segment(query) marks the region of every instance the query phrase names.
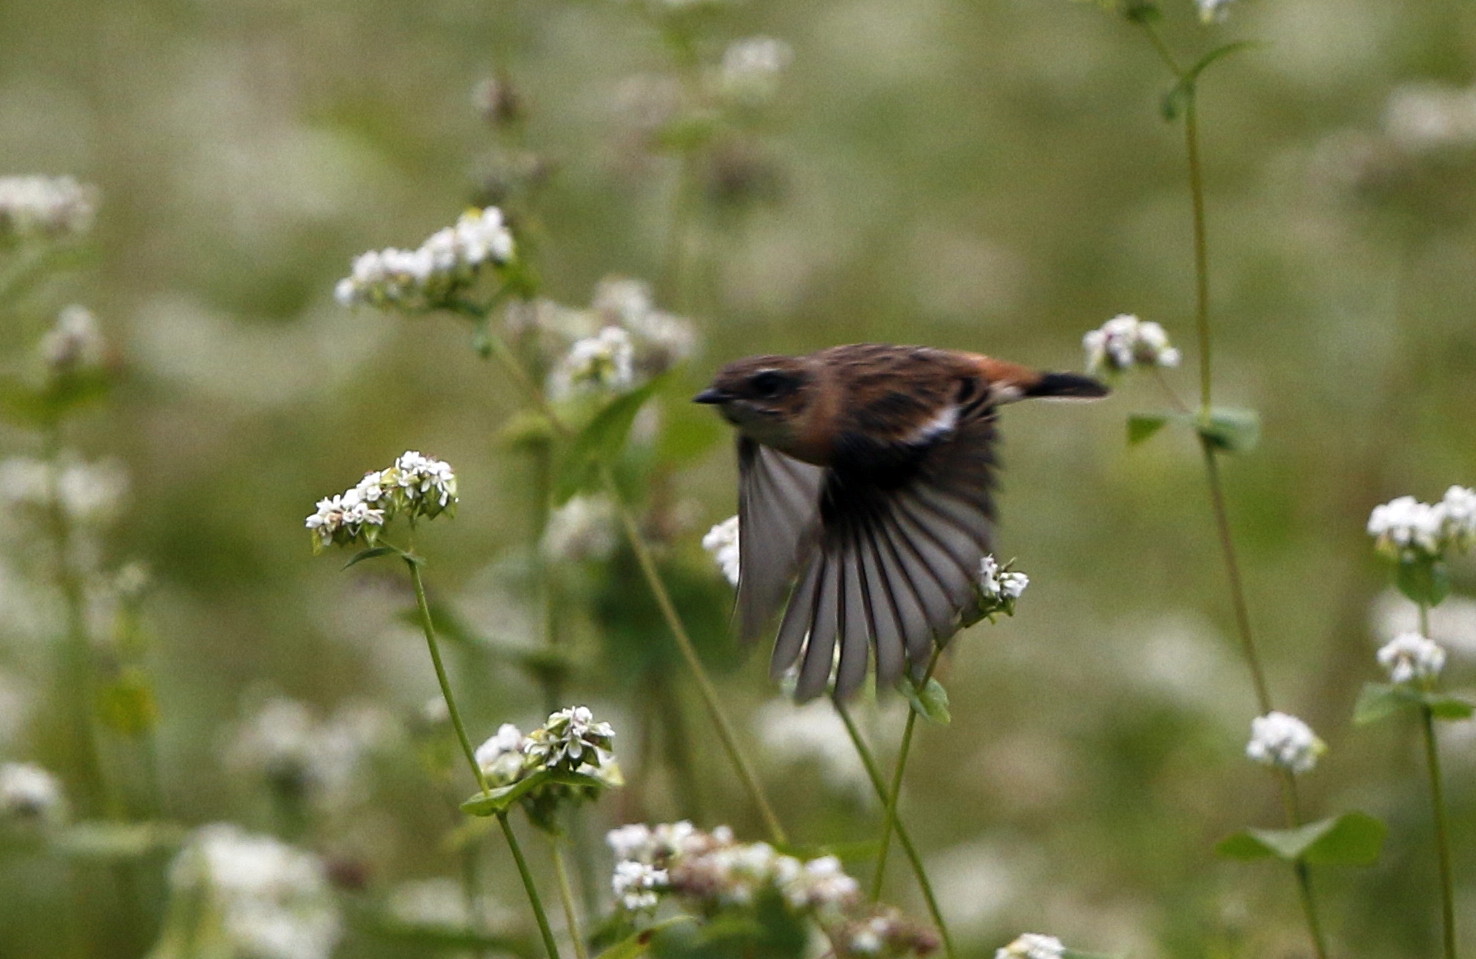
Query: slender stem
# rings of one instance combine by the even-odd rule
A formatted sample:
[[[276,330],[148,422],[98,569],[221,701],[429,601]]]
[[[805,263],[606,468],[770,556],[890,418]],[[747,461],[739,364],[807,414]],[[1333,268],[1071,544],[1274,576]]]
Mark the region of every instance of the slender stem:
[[[1429,705],[1421,705],[1421,721],[1430,785],[1433,819],[1441,886],[1444,955],[1448,959],[1456,959],[1457,952],[1453,889],[1454,885],[1446,807],[1433,712]],[[1429,605],[1421,601],[1418,605],[1419,627],[1422,635],[1430,637]]]
[[[1327,959],[1327,950],[1318,912],[1312,890],[1309,868],[1305,860],[1298,859],[1293,865],[1299,892],[1299,896],[1307,921],[1315,955],[1319,959]]]
[[[900,817],[895,824],[898,840],[909,860],[931,917],[943,941],[945,955],[951,959],[955,956],[953,943],[922,861]],[[832,699],[833,705],[843,722],[877,796],[885,808],[889,804],[890,796],[880,774],[876,761],[845,705],[839,699]]]
[[[551,841],[552,859],[562,906],[565,913],[567,931],[572,942],[577,959],[588,959],[586,948],[580,928],[573,899],[573,893],[558,837],[553,837]]]
[[[1196,322],[1199,344],[1199,364],[1202,410],[1207,413],[1212,403],[1212,341],[1209,322],[1209,289],[1207,231],[1202,166],[1200,158],[1197,111],[1197,98],[1192,83],[1187,92],[1184,119],[1184,124],[1193,214],[1193,241],[1196,287]]]
[[[440,688],[461,747],[480,789],[485,793],[490,791],[485,776],[475,758],[475,752],[469,740],[453,694],[440,652],[418,563],[407,559],[407,564],[413,584],[423,629]]]
[[[1200,438],[1213,511],[1229,584],[1233,609],[1243,654],[1252,677],[1260,713],[1264,715],[1273,709],[1269,690],[1254,642],[1245,590],[1236,553],[1215,451],[1207,438]]]
[[[507,816],[507,811],[497,813],[497,818],[515,862],[537,922],[549,959],[558,959],[559,953],[549,922],[532,876]]]
[[[871,894],[873,901],[880,897],[889,850],[891,835],[899,826],[897,811],[903,777],[918,714],[917,709],[909,708],[891,784],[886,796],[886,805],[877,863],[873,879]],[[922,681],[924,686],[931,679],[944,647],[938,644],[934,649]]]
[[[1456,959],[1457,953],[1452,868],[1446,807],[1432,709],[1427,705],[1421,704],[1421,717],[1427,764],[1429,774],[1434,827],[1441,886],[1444,954],[1447,959]]]
[[[743,785],[759,812],[773,841],[781,845],[787,842],[786,833],[774,812],[758,779],[739,746],[735,734],[714,687],[677,612],[633,514],[620,496],[613,474],[608,466],[601,464],[600,471],[602,481],[610,496],[642,572],[684,660],[691,671],[704,705],[717,731],[720,743],[735,768]]]

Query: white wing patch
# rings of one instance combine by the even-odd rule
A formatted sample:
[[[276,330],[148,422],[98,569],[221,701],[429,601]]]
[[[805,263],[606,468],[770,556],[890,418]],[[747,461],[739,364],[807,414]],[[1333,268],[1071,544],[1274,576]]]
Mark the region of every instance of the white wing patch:
[[[953,433],[957,425],[960,410],[956,404],[950,404],[942,409],[939,413],[904,438],[906,445],[922,446],[929,445]]]

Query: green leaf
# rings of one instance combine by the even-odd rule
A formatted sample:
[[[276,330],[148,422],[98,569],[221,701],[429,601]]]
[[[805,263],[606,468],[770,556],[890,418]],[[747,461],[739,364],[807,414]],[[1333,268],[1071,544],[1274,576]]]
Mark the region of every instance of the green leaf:
[[[1217,853],[1228,858],[1248,861],[1267,858],[1275,858],[1290,862],[1302,861],[1316,865],[1368,865],[1377,860],[1386,831],[1382,822],[1364,813],[1354,812],[1289,829],[1269,830],[1251,828],[1229,837],[1216,846]]]
[[[1435,558],[1401,559],[1396,569],[1396,585],[1405,596],[1415,602],[1433,607],[1443,601],[1451,592],[1451,582],[1448,568],[1442,559]]]
[[[1127,440],[1130,445],[1136,445],[1145,441],[1161,430],[1172,419],[1172,414],[1162,413],[1145,414],[1141,413],[1129,414],[1127,422]]]
[[[682,915],[665,920],[650,927],[638,931],[598,954],[596,959],[635,959],[648,953],[654,938],[665,931],[683,923],[695,923],[695,918],[688,915]]]
[[[565,454],[554,488],[554,505],[562,505],[591,484],[597,467],[614,459],[622,448],[637,414],[664,381],[663,377],[656,377],[639,388],[616,398],[599,411],[572,440]]]
[[[513,784],[495,789],[488,793],[478,793],[462,803],[460,808],[468,814],[478,816],[502,815],[515,803],[542,786],[551,784],[602,789],[609,785],[606,781],[590,775],[562,770],[542,768],[533,771],[524,778]]]
[[[1253,410],[1228,407],[1213,407],[1197,425],[1199,434],[1216,449],[1231,452],[1247,452],[1258,443],[1260,431],[1259,415]]]
[[[951,719],[948,696],[945,687],[935,678],[930,678],[920,690],[911,680],[904,680],[902,688],[913,710],[928,721],[938,725],[948,725]]]
[[[1161,108],[1165,120],[1173,122],[1187,107],[1189,102],[1195,94],[1197,81],[1201,73],[1211,64],[1231,54],[1254,45],[1249,41],[1239,41],[1213,49],[1183,73],[1175,84],[1163,97]]]
[[[1383,719],[1400,711],[1417,707],[1419,703],[1419,697],[1404,687],[1383,683],[1366,683],[1360,692],[1355,706],[1353,720],[1357,725],[1366,725]]]
[[[382,545],[361,550],[348,560],[342,568],[347,569],[364,561],[386,555],[400,555],[408,561],[417,562],[420,560],[392,546]]]
[[[125,666],[117,675],[98,690],[98,714],[103,724],[113,731],[130,736],[140,736],[157,726],[159,711],[147,673],[136,666]]]
[[[1471,703],[1455,697],[1429,692],[1419,693],[1421,701],[1430,709],[1433,716],[1438,719],[1455,720],[1461,720],[1470,718],[1476,710]]]

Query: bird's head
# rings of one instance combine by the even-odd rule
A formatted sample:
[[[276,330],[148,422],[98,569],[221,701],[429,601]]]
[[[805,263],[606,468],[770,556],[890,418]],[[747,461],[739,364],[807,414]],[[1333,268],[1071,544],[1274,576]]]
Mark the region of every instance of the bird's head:
[[[720,370],[709,387],[694,397],[694,402],[716,405],[723,417],[751,438],[761,443],[783,449],[793,440],[812,398],[814,375],[800,358],[770,355],[747,358],[733,363]]]

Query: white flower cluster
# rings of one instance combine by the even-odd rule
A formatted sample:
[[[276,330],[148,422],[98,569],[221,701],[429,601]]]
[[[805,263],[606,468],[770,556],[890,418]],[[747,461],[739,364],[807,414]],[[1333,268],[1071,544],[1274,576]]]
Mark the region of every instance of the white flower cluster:
[[[541,727],[529,734],[524,751],[530,763],[545,768],[578,771],[584,766],[600,767],[611,750],[614,731],[609,722],[596,722],[591,711],[587,706],[576,706],[553,712]]]
[[[1327,747],[1300,718],[1277,711],[1273,711],[1252,720],[1252,736],[1246,748],[1247,757],[1264,765],[1285,769],[1294,773],[1304,773],[1312,770]]]
[[[815,919],[833,943],[853,954],[872,956],[923,955],[937,947],[936,937],[893,912],[867,903],[856,880],[845,873],[837,857],[825,856],[806,861],[780,853],[767,843],[739,843],[725,825],[704,833],[685,821],[651,827],[637,823],[613,829],[606,838],[617,859],[611,886],[622,906],[631,912],[652,911],[667,894],[696,914],[711,917],[725,910],[744,910],[767,896],[777,895],[794,914]]]
[[[58,824],[66,818],[66,808],[59,782],[50,772],[35,764],[10,762],[0,765],[0,829],[29,829]]]
[[[607,786],[621,785],[622,780],[612,752],[614,729],[608,722],[596,722],[589,707],[577,706],[553,712],[542,726],[525,736],[515,724],[502,724],[496,733],[476,749],[474,756],[489,785],[495,788],[512,784],[538,769],[563,770],[593,776]]]
[[[1055,937],[1033,933],[1025,933],[1006,946],[996,951],[995,959],[1062,959],[1065,950],[1061,941]]]
[[[90,230],[95,217],[97,202],[97,190],[70,177],[12,176],[0,178],[0,239],[64,238],[81,235]]]
[[[1229,8],[1234,0],[1195,0],[1201,22],[1207,24],[1224,22],[1228,16]]]
[[[1375,538],[1377,550],[1392,559],[1403,562],[1412,562],[1443,557],[1448,549],[1468,550],[1476,543],[1476,489],[1454,485],[1449,487],[1441,501],[1431,504],[1418,501],[1412,496],[1402,496],[1373,508],[1368,521],[1367,532]]]
[[[239,774],[262,779],[277,793],[308,801],[322,808],[343,806],[356,792],[368,759],[393,735],[392,721],[385,712],[366,704],[346,704],[326,719],[319,719],[304,702],[277,696],[264,703],[236,729],[226,753],[227,766]]]
[[[1029,585],[1029,578],[1025,573],[1013,570],[1009,564],[1001,565],[992,554],[986,554],[981,560],[976,582],[978,603],[977,616],[968,618],[967,623],[976,622],[978,618],[992,617],[998,614],[1013,616],[1016,603]]]
[[[488,265],[505,265],[513,259],[515,245],[499,208],[489,207],[464,213],[453,226],[437,231],[414,250],[390,248],[362,253],[353,262],[351,274],[338,282],[334,297],[344,306],[366,305],[382,309],[421,311],[444,306],[455,293],[474,282]]]
[[[630,334],[621,326],[605,326],[596,335],[575,341],[550,374],[548,393],[553,400],[563,400],[575,395],[624,392],[635,384],[634,347]]]
[[[1120,314],[1107,321],[1103,326],[1086,334],[1083,338],[1088,373],[1104,368],[1111,371],[1125,371],[1135,366],[1176,367],[1181,359],[1180,351],[1171,346],[1166,333],[1160,324],[1150,321],[1142,321],[1136,315]]]
[[[739,517],[735,515],[713,526],[703,538],[702,547],[710,553],[725,577],[735,588],[738,584],[740,571],[739,531]]]
[[[781,40],[765,36],[755,36],[733,42],[725,49],[717,76],[717,88],[722,95],[740,104],[755,106],[771,100],[778,91],[782,75],[792,62],[794,54],[790,45]]]
[[[328,959],[341,936],[342,924],[323,863],[317,856],[268,837],[247,834],[234,824],[212,824],[195,831],[172,863],[169,876],[172,893],[183,902],[200,903],[209,913],[198,918],[197,930],[208,930],[226,941],[210,944],[222,955],[248,956],[252,959]]]
[[[449,463],[408,450],[389,468],[368,473],[355,485],[342,493],[319,500],[315,513],[306,517],[305,526],[310,532],[315,553],[333,544],[373,544],[386,522],[399,513],[430,518],[453,509],[458,500],[457,479]]]
[[[16,457],[0,462],[0,502],[8,506],[46,511],[58,503],[68,520],[79,525],[90,526],[104,525],[116,517],[128,488],[127,475],[118,463],[111,461],[88,463],[64,454],[56,463],[25,457]]]
[[[554,561],[573,562],[596,561],[608,559],[617,546],[614,505],[603,493],[589,496],[576,496],[550,514],[539,546],[545,557]]]
[[[1377,661],[1388,673],[1392,682],[1399,684],[1415,682],[1426,683],[1437,678],[1445,665],[1446,653],[1443,647],[1418,632],[1406,632],[1398,635],[1378,650]]]
[[[40,355],[51,372],[61,374],[95,369],[103,363],[106,345],[92,311],[80,305],[70,305],[60,311],[53,326],[43,337],[40,343]]]
[[[588,308],[571,308],[546,299],[508,307],[508,324],[515,334],[535,337],[541,350],[553,359],[546,387],[549,397],[557,402],[577,396],[627,391],[690,357],[696,350],[697,338],[690,321],[656,308],[649,284],[630,278],[611,275],[598,282]]]

